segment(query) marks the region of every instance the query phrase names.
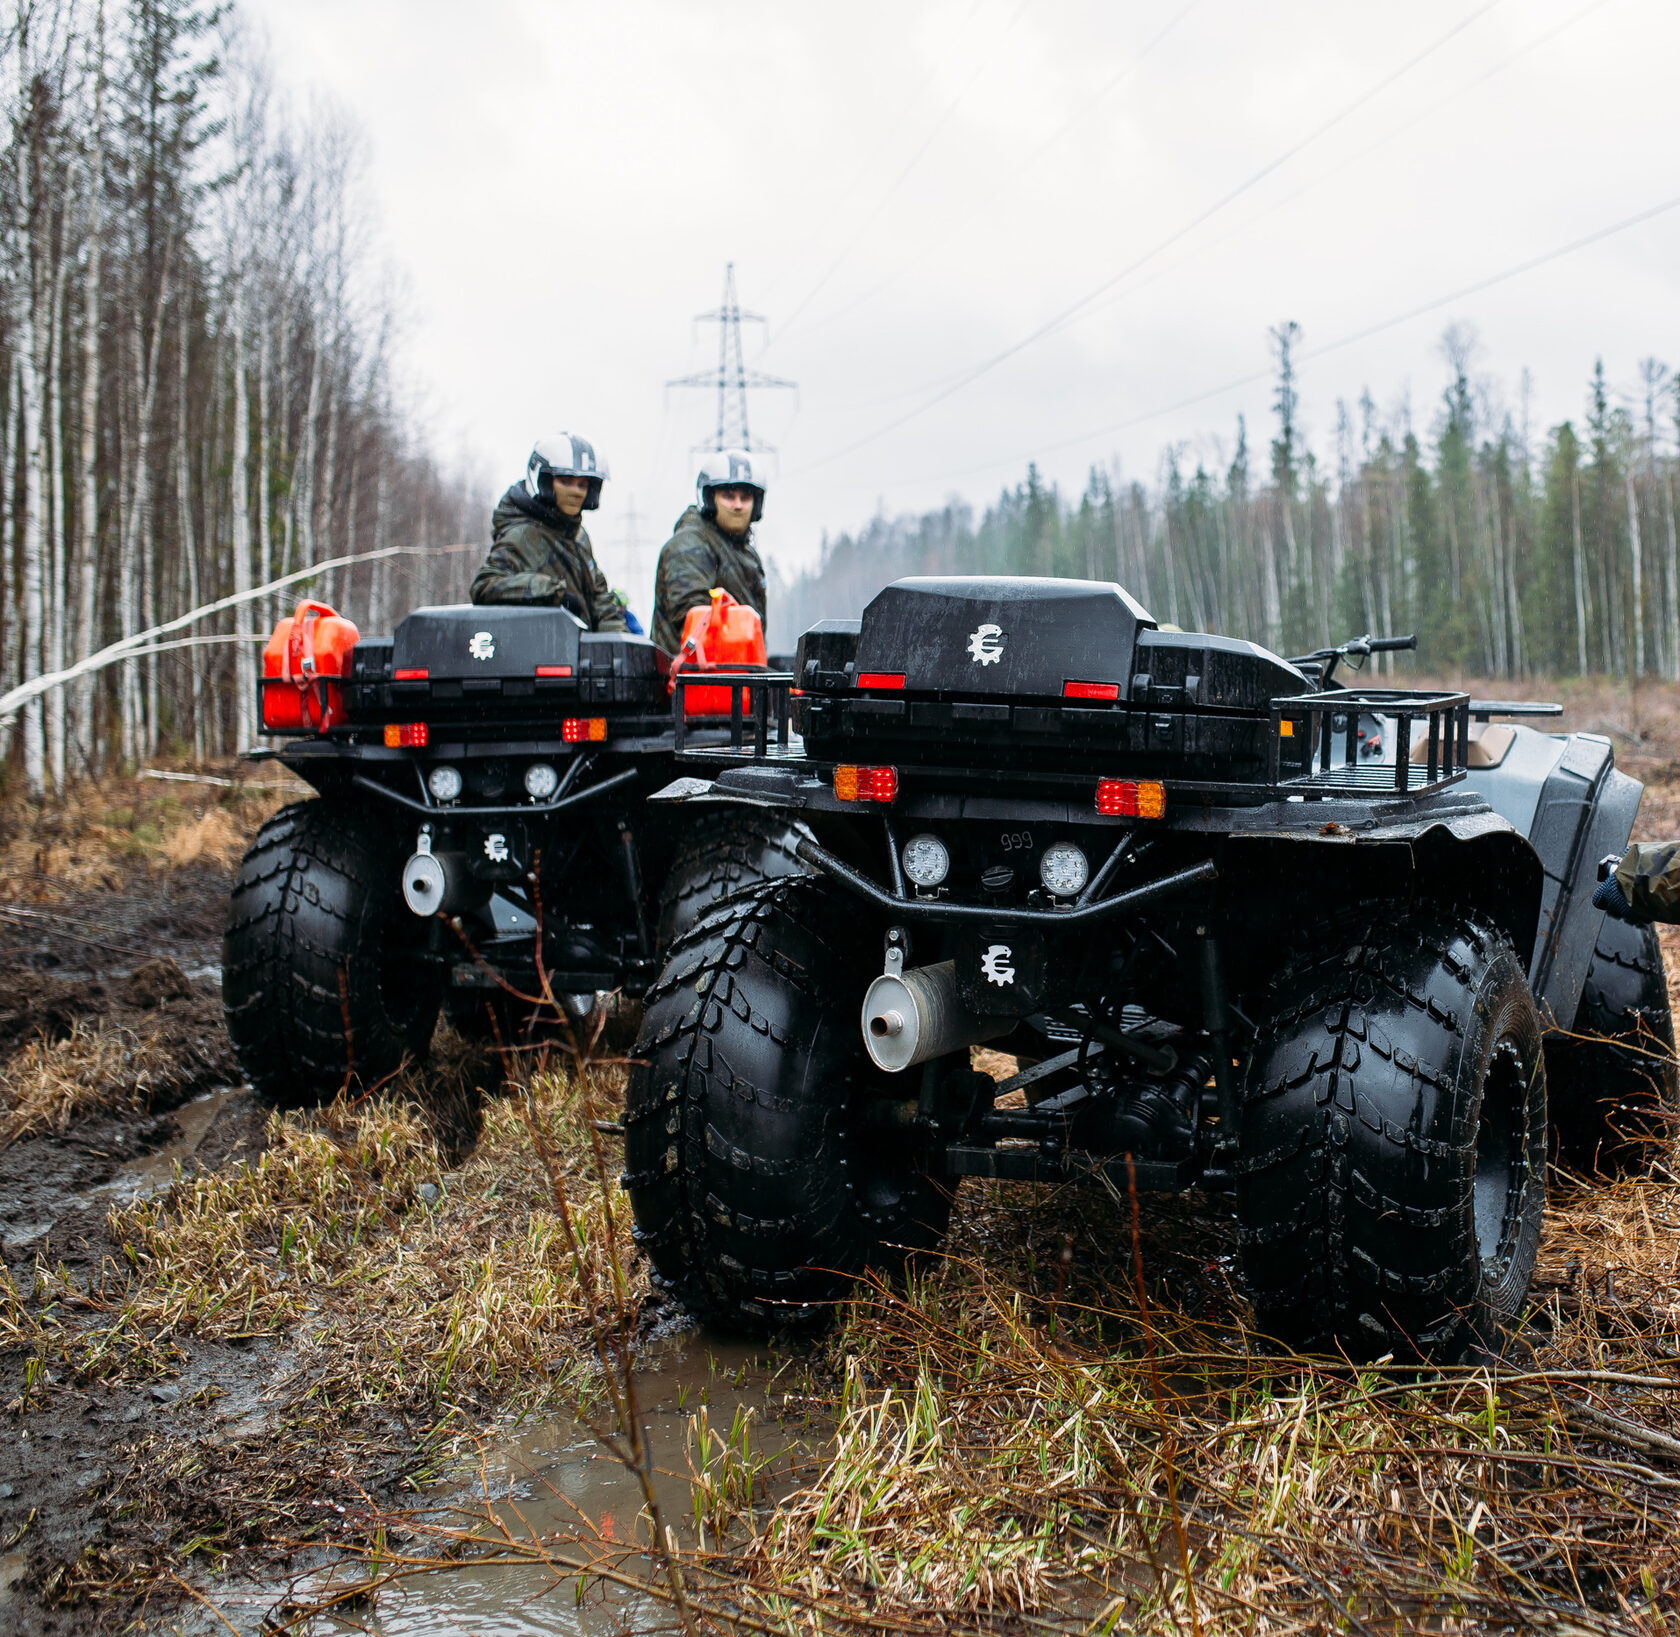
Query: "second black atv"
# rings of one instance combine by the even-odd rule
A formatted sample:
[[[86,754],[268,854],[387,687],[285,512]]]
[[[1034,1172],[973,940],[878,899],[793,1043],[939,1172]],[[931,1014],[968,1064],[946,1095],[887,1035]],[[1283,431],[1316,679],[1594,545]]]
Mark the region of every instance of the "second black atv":
[[[367,1085],[426,1051],[442,1006],[463,1029],[514,1028],[544,994],[578,1014],[604,989],[640,997],[659,969],[664,949],[718,898],[745,884],[799,870],[791,828],[780,815],[739,810],[702,815],[647,811],[643,800],[673,775],[674,731],[664,655],[643,637],[591,634],[563,608],[447,606],[414,611],[386,638],[366,639],[320,605],[306,605],[277,632],[261,688],[262,724],[285,741],[272,755],[316,788],[317,797],[286,807],[264,826],[237,871],[224,943],[224,999],[229,1032],[250,1081],[268,1097],[291,1101],[328,1095],[352,1077]],[[691,729],[698,743],[723,739],[727,731],[703,719]]]
[[[1339,687],[1332,654],[1290,663],[1246,640],[1162,631],[1119,586],[1050,580],[923,579],[889,585],[856,622],[823,622],[804,635],[788,688],[803,747],[693,750],[688,771],[651,805],[689,813],[771,814],[809,830],[796,849],[814,875],[751,888],[679,937],[648,1002],[628,1097],[626,1178],[641,1244],[692,1309],[713,1322],[756,1328],[818,1319],[856,1271],[937,1242],[961,1176],[1056,1182],[1104,1173],[1115,1188],[1233,1190],[1244,1273],[1261,1329],[1294,1345],[1451,1358],[1498,1341],[1521,1308],[1538,1254],[1548,1153],[1547,1026],[1575,1021],[1604,968],[1592,862],[1625,843],[1640,794],[1598,739],[1479,727],[1465,694]],[[1611,1051],[1644,1053],[1657,1103],[1673,1108],[1672,1039],[1656,953],[1655,982],[1615,989]],[[1021,1070],[1000,1084],[970,1068],[970,1048],[985,1041],[1016,1056]],[[1559,1102],[1572,1119],[1598,1118],[1584,1087]]]

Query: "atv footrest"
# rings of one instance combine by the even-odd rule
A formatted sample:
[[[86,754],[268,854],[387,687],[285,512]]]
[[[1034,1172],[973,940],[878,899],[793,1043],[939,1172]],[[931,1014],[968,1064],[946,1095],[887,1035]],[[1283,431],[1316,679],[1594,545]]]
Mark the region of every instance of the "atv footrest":
[[[1194,1156],[1178,1160],[1135,1160],[1129,1163],[1124,1157],[1104,1161],[1076,1153],[1047,1158],[1037,1147],[1001,1148],[972,1144],[952,1144],[945,1151],[946,1170],[953,1175],[971,1175],[1001,1180],[1055,1183],[1106,1172],[1121,1189],[1128,1187],[1129,1173],[1139,1192],[1180,1192],[1192,1185],[1198,1175]]]

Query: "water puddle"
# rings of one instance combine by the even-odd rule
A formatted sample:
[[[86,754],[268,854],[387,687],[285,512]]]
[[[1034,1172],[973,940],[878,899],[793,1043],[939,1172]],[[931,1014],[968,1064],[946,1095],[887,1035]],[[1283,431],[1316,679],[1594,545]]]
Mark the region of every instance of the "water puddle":
[[[753,1492],[760,1510],[793,1488],[827,1441],[828,1426],[812,1420],[797,1358],[688,1331],[653,1343],[635,1377],[639,1412],[648,1428],[656,1493],[664,1521],[685,1545],[698,1540],[691,1463],[701,1464],[690,1421],[698,1415],[718,1438],[738,1440],[744,1424],[750,1463],[759,1469]],[[489,1455],[471,1485],[440,1499],[439,1524],[487,1535],[486,1505],[516,1538],[547,1540],[568,1559],[617,1560],[632,1575],[654,1572],[646,1557],[618,1558],[618,1547],[648,1540],[641,1487],[584,1421],[559,1415],[520,1429]],[[388,1637],[436,1637],[470,1631],[477,1637],[595,1637],[671,1626],[670,1610],[652,1598],[592,1582],[586,1600],[578,1602],[576,1578],[564,1580],[537,1560],[498,1566],[471,1566],[414,1576],[382,1590],[374,1607],[356,1609],[353,1624],[322,1619],[314,1629],[320,1633],[356,1630]]]
[[[94,1198],[114,1198],[118,1204],[128,1205],[157,1192],[172,1181],[177,1162],[184,1164],[197,1150],[229,1097],[233,1095],[235,1088],[219,1087],[171,1111],[179,1134],[167,1144],[149,1153],[125,1162],[114,1175],[90,1191]]]

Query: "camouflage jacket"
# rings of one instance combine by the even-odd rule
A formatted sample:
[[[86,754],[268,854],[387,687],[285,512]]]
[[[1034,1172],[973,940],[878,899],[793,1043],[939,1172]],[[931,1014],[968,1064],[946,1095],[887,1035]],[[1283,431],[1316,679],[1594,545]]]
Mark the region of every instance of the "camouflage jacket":
[[[1680,922],[1680,841],[1629,846],[1615,872],[1617,882],[1634,915],[1653,921]]]
[[[575,596],[592,631],[627,632],[622,606],[595,562],[588,534],[579,521],[564,519],[555,506],[531,500],[520,483],[513,485],[495,507],[492,518],[493,545],[488,558],[473,580],[470,599],[476,604],[559,604],[569,591]]]
[[[677,521],[672,537],[661,550],[656,573],[653,642],[674,654],[680,645],[685,615],[691,607],[707,605],[711,588],[717,587],[728,591],[737,602],[756,610],[763,619],[767,614],[765,571],[749,532],[743,536],[731,536],[703,516],[699,508],[691,505]]]

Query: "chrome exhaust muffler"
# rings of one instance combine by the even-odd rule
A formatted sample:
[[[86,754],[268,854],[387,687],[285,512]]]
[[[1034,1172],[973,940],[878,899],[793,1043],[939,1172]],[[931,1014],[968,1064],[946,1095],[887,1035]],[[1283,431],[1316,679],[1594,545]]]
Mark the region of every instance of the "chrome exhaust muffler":
[[[408,908],[417,916],[428,918],[439,913],[456,913],[481,907],[490,898],[490,886],[473,877],[465,854],[457,852],[432,853],[430,827],[423,827],[417,841],[417,849],[405,865],[401,880],[403,896]]]
[[[887,971],[873,981],[866,994],[862,1011],[862,1032],[868,1053],[878,1069],[895,1073],[1003,1035],[1016,1026],[1018,1018],[974,1013],[960,1002],[954,961],[901,970],[896,968],[896,951],[892,952]]]

